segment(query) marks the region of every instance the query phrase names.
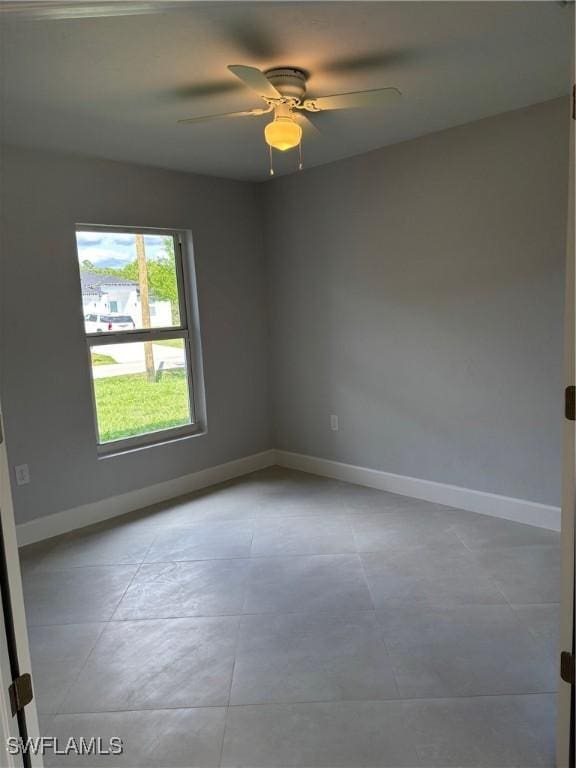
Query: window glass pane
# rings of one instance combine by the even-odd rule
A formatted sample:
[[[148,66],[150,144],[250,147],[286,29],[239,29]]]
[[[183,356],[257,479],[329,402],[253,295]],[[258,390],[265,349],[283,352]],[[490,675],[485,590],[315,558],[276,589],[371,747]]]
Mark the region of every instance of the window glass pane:
[[[185,343],[183,339],[90,346],[99,442],[104,443],[190,424],[191,420]]]
[[[80,267],[83,310],[85,317],[85,329],[87,333],[102,333],[138,329],[180,326],[178,291],[174,238],[170,235],[137,234],[126,231],[107,232],[101,231],[79,230],[76,234],[78,256]],[[96,315],[96,320],[88,320],[87,315]]]

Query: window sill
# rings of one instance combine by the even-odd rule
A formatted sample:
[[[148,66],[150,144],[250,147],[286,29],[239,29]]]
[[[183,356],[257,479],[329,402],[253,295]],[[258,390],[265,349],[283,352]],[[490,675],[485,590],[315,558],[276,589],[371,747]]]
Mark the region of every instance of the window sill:
[[[185,441],[194,438],[205,436],[207,433],[207,428],[202,425],[191,425],[185,429],[173,430],[168,430],[144,436],[139,438],[117,441],[97,446],[98,460],[103,460],[111,458],[116,458],[131,453],[135,453],[150,449],[164,446],[168,444]]]

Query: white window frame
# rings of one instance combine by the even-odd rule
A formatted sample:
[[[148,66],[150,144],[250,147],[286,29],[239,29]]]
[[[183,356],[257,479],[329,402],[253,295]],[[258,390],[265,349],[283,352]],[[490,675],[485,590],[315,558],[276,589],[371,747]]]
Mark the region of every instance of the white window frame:
[[[195,275],[190,234],[188,230],[132,226],[126,226],[77,223],[75,229],[76,233],[83,231],[99,231],[103,233],[115,233],[169,236],[173,238],[179,306],[180,325],[157,328],[127,330],[102,333],[87,333],[85,329],[81,290],[79,296],[84,334],[86,339],[91,388],[95,436],[98,453],[104,456],[111,455],[143,447],[147,447],[205,433],[205,402],[203,386],[202,364]],[[94,382],[92,374],[91,348],[117,344],[172,339],[182,339],[184,343],[188,389],[190,423],[179,427],[174,427],[106,442],[100,442]],[[81,265],[78,259],[79,276]]]

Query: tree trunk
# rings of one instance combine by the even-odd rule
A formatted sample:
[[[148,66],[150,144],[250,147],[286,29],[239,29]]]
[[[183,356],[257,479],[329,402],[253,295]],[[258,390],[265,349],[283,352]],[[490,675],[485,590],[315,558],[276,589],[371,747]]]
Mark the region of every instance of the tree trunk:
[[[135,234],[140,296],[142,323],[142,328],[151,328],[147,266],[145,254],[144,237],[142,234]],[[152,342],[144,342],[144,348],[145,362],[148,381],[152,383],[155,382],[155,371]]]

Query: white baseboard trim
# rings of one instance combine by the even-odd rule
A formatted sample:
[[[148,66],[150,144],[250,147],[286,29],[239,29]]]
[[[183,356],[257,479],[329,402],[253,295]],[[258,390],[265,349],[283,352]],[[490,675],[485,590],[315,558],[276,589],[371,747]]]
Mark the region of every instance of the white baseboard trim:
[[[102,500],[52,514],[17,525],[17,538],[19,546],[33,543],[99,522],[195,491],[275,464],[275,451],[271,449],[265,451],[195,472],[184,476]]]
[[[332,478],[420,499],[443,505],[471,511],[552,530],[559,531],[561,516],[560,508],[539,503],[401,475],[301,454],[280,450],[275,450],[276,463],[282,466]]]
[[[33,543],[121,515],[207,487],[276,464],[286,467],[432,502],[553,530],[560,531],[560,508],[534,502],[396,474],[281,450],[270,450],[265,451],[212,467],[174,479],[39,518],[17,525],[17,537],[19,547]]]

